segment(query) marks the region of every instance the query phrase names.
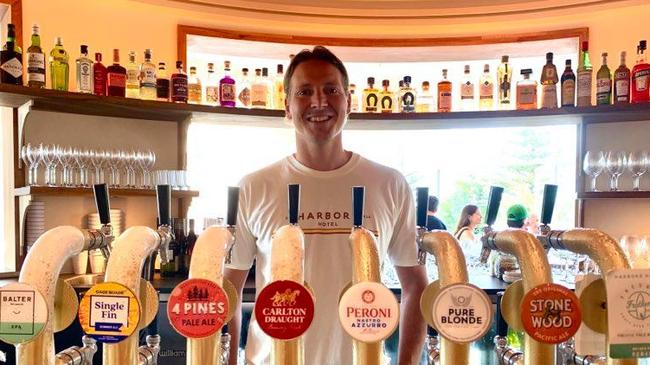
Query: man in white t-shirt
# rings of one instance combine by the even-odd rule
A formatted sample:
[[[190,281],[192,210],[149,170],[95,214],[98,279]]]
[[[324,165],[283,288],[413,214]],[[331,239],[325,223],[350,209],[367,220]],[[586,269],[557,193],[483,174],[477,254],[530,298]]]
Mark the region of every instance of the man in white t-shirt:
[[[417,246],[415,238],[415,215],[412,193],[404,177],[394,169],[377,164],[343,148],[342,133],[351,106],[347,72],[341,61],[323,46],[301,52],[293,58],[284,80],[286,117],[295,127],[296,153],[243,178],[240,184],[240,199],[236,238],[231,264],[227,265],[225,276],[232,281],[241,294],[249,270],[256,259],[256,288],[258,292],[270,281],[271,235],[280,227],[287,224],[287,184],[296,183],[301,185],[299,224],[305,235],[305,280],[315,290],[315,319],[304,337],[306,365],[352,365],[352,340],[343,330],[338,319],[337,305],[339,293],[352,279],[351,251],[348,239],[352,226],[352,186],[366,186],[364,225],[376,235],[380,260],[387,256],[395,267],[402,289],[398,365],[414,365],[419,362],[426,329],[419,310],[420,295],[427,283],[425,268],[417,264]],[[265,365],[270,363],[271,341],[252,319],[249,327],[246,350],[247,364]],[[241,304],[229,328],[233,341],[230,364],[235,365],[241,323]]]

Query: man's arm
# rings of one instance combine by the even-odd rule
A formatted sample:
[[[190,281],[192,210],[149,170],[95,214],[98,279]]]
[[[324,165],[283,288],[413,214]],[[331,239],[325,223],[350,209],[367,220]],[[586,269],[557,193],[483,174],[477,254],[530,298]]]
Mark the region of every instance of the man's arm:
[[[410,267],[398,266],[394,266],[401,285],[401,295],[399,339],[398,356],[398,365],[417,365],[422,355],[423,347],[426,331],[426,324],[420,312],[420,308],[419,304],[421,295],[427,284],[427,279],[425,267],[420,265]]]
[[[239,270],[226,268],[224,272],[224,278],[230,280],[235,287],[238,294],[237,304],[234,315],[230,322],[228,324],[229,333],[231,338],[229,365],[237,365],[238,361],[237,356],[238,356],[242,317],[242,306],[243,290],[249,270]]]

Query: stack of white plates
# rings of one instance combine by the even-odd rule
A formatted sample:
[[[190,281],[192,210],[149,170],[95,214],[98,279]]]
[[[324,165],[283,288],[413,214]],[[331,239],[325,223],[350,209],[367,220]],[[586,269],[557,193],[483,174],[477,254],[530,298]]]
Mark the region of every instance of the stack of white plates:
[[[24,240],[25,244],[29,249],[34,243],[45,231],[45,207],[44,202],[38,201],[32,201],[28,206],[26,210],[25,223]]]
[[[122,232],[124,228],[124,216],[122,210],[118,209],[111,209],[110,212],[111,225],[113,228],[113,234],[115,237],[119,236]],[[101,228],[101,224],[100,219],[98,213],[92,213],[88,215],[87,220],[87,224],[88,228],[93,229],[97,229]]]

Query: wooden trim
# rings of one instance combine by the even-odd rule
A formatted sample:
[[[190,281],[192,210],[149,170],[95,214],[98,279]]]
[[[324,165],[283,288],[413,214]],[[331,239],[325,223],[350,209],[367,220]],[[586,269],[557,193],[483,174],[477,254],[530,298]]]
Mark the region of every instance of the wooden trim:
[[[356,38],[322,37],[249,32],[242,32],[224,29],[193,26],[178,24],[177,32],[178,59],[185,62],[187,49],[187,35],[193,35],[251,41],[312,45],[365,47],[416,47],[476,45],[503,43],[510,43],[578,37],[581,42],[589,39],[589,27],[542,31],[543,32],[494,35],[483,35],[455,37],[409,38]]]
[[[22,0],[0,0],[0,3],[9,5],[11,9],[11,23],[15,25],[16,29],[16,37],[18,45],[22,45],[23,50],[26,48],[23,43],[23,39],[22,8]]]

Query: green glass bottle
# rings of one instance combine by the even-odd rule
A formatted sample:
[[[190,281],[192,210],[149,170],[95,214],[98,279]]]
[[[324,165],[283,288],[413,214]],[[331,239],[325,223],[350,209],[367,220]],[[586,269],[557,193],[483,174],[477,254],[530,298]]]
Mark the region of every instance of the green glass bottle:
[[[56,44],[50,53],[50,66],[51,84],[51,88],[55,90],[68,91],[69,83],[69,62],[68,64],[69,56],[63,47],[61,37],[57,37]]]

